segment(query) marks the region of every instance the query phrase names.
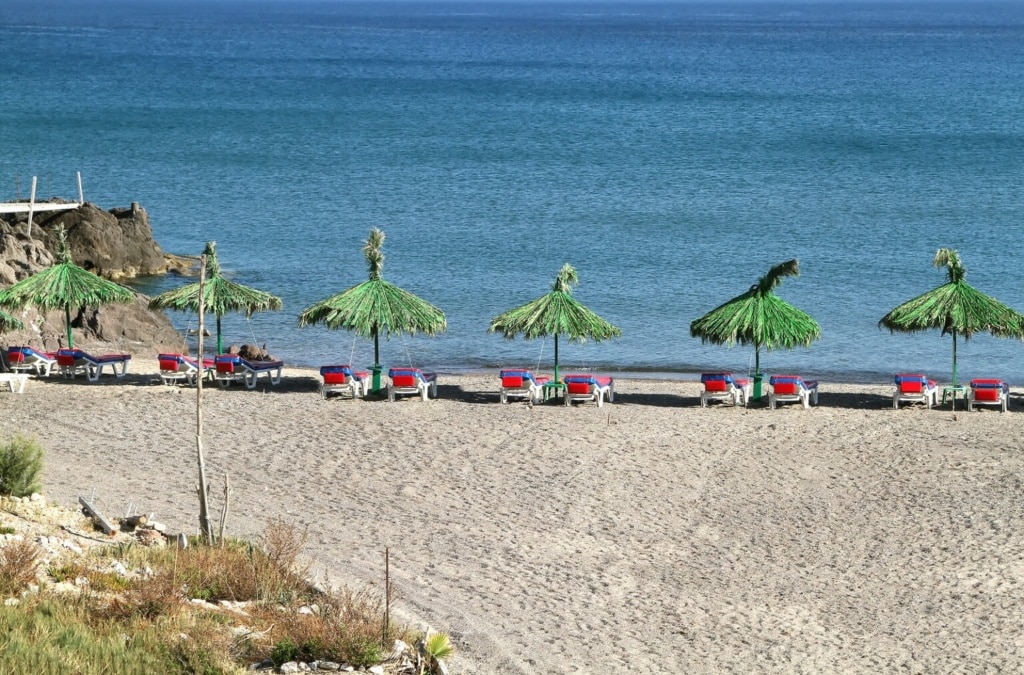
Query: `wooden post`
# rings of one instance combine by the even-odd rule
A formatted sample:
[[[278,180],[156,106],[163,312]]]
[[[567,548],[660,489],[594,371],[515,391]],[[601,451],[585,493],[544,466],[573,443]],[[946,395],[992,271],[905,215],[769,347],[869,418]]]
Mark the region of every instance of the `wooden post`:
[[[120,520],[124,525],[124,526],[133,528],[146,525],[149,521],[148,517],[144,514],[140,514],[138,515],[126,517]]]
[[[390,586],[389,561],[389,547],[385,547],[385,594],[384,621],[382,633],[382,643],[386,644],[390,622],[389,616],[390,612],[391,595]]]
[[[37,182],[37,177],[33,175],[32,182],[28,218],[27,233],[30,239],[32,235],[32,229],[34,208]]]
[[[196,440],[199,481],[199,498],[200,504],[199,523],[201,532],[209,544],[213,544],[213,533],[209,515],[207,490],[202,436],[203,432],[202,401],[203,379],[200,375],[196,380]],[[201,262],[199,282],[198,327],[198,362],[202,370],[203,362],[204,302],[206,255],[200,257]]]
[[[79,497],[79,503],[83,508],[95,521],[106,534],[111,535],[118,532],[118,528],[114,525],[104,516],[84,497]]]
[[[219,525],[219,529],[218,538],[220,546],[223,547],[225,539],[224,537],[226,521],[229,508],[230,492],[229,476],[225,473],[224,480],[224,503]]]

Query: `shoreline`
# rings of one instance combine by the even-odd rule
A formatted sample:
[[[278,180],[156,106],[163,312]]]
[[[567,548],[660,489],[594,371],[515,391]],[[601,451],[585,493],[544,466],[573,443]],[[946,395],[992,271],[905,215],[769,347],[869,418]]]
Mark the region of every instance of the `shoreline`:
[[[1024,520],[1017,477],[1024,474],[1018,394],[1006,414],[990,408],[973,412],[909,405],[892,410],[890,385],[824,385],[818,407],[699,408],[700,383],[620,378],[611,405],[501,405],[495,376],[442,375],[438,399],[358,400],[318,397],[316,370],[285,367],[280,386],[204,388],[204,449],[214,517],[220,514],[222,478],[231,477],[228,536],[257,535],[270,517],[282,519],[309,533],[307,551],[321,581],[382,588],[384,548],[389,546],[397,612],[451,633],[456,646],[453,673],[835,671],[839,672],[1016,670],[1024,665],[1022,604],[1024,600]],[[34,435],[45,448],[44,492],[51,501],[73,507],[79,495],[91,496],[104,513],[151,512],[174,531],[196,530],[195,390],[158,384],[156,359],[139,358],[124,379],[29,381],[23,395],[5,394],[0,432]]]
[[[632,369],[616,367],[584,366],[560,366],[560,373],[564,374],[576,372],[608,375],[618,379],[689,383],[699,383],[701,374],[711,372],[731,372],[737,376],[752,379],[753,375],[743,369],[720,366],[716,368],[668,370],[655,368],[647,369]],[[831,371],[823,373],[810,370],[799,370],[765,369],[763,373],[766,383],[769,376],[775,374],[798,374],[807,379],[815,379],[824,384],[841,384],[859,386],[892,386],[895,374],[899,372],[912,372],[903,370],[881,373],[858,371],[841,372]],[[553,375],[553,368],[549,366],[535,368],[522,362],[510,362],[502,365],[484,366],[439,366],[426,363],[415,367],[447,377],[493,377],[496,381],[498,371],[505,368],[526,368],[537,374]],[[304,375],[319,378],[319,370],[321,366],[342,364],[347,362],[340,359],[315,365],[283,359],[285,371],[297,371]],[[139,364],[149,361],[138,372],[156,372],[157,353],[127,349],[132,355],[130,370],[137,370]],[[941,385],[950,377],[943,378],[944,372],[933,370],[927,374]],[[388,367],[410,367],[399,363],[383,364],[385,374]],[[357,370],[370,370],[370,365],[356,364]],[[97,347],[95,353],[104,353],[104,348]],[[212,358],[214,353],[207,351],[206,358]],[[961,385],[970,380],[960,377]],[[194,344],[189,353],[194,354]],[[1011,386],[1015,386],[1015,382],[1010,379]]]

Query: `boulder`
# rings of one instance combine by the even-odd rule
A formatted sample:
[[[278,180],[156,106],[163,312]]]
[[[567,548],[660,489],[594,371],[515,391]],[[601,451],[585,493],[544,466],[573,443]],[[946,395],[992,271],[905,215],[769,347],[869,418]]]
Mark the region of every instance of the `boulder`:
[[[27,214],[0,214],[0,287],[6,287],[54,263],[60,227],[66,230],[72,258],[76,264],[102,277],[121,282],[142,275],[158,275],[171,271],[188,274],[195,265],[188,259],[166,255],[154,240],[147,213],[138,205],[104,211],[89,202],[74,210],[34,214],[31,238],[27,230]],[[73,310],[71,315],[76,347],[103,352],[118,351],[147,356],[162,351],[182,351],[184,342],[165,314],[147,309],[148,298],[139,294],[133,303]],[[8,344],[26,344],[52,351],[66,345],[64,312],[41,313],[33,308],[9,312],[25,322],[26,329],[5,334],[2,341]]]
[[[72,211],[44,213],[45,218],[34,218],[34,228],[39,228],[48,249],[55,252],[60,226],[65,228],[74,262],[100,276],[114,280],[130,279],[138,276],[164,274],[167,269],[163,251],[154,240],[147,212],[135,203],[131,207],[104,211],[89,202]]]

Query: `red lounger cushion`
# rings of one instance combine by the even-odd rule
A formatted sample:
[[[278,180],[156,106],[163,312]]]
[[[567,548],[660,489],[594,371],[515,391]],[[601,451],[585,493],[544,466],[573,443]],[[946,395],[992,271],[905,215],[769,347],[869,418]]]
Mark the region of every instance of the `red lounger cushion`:
[[[413,387],[417,386],[416,377],[412,375],[396,375],[392,377],[393,386],[398,387]]]
[[[999,401],[1001,397],[1002,391],[1001,389],[989,388],[976,388],[974,392],[974,399],[977,401]]]
[[[519,376],[507,376],[502,379],[502,388],[518,389],[523,387],[523,377]]]
[[[781,382],[774,385],[774,393],[781,395],[793,395],[797,393],[798,389],[797,384],[793,382]]]
[[[585,382],[569,382],[567,385],[569,394],[590,394],[590,384]]]
[[[713,379],[705,382],[705,390],[709,392],[724,392],[728,390],[728,384],[726,380],[722,379]]]

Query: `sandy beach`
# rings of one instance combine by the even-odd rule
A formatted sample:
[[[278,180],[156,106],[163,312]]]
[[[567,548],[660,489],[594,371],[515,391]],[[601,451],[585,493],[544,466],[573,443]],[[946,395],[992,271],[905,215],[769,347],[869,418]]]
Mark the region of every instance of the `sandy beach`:
[[[320,400],[316,372],[289,368],[277,387],[204,389],[205,450],[216,506],[225,473],[233,485],[228,534],[252,536],[273,516],[307,528],[313,566],[335,583],[381,583],[387,546],[400,609],[417,624],[449,630],[457,647],[453,673],[485,673],[1016,672],[1024,668],[1024,504],[1021,399],[1014,394],[1009,412],[891,407],[891,387],[823,383],[818,408],[743,409],[719,405],[699,408],[699,382],[616,380],[616,402],[605,406],[498,404],[497,375],[441,376],[437,401]],[[92,495],[106,513],[151,512],[173,530],[196,531],[195,390],[160,385],[155,356],[136,356],[125,379],[30,380],[23,396],[3,393],[2,433],[24,432],[38,438],[46,451],[45,494],[53,501],[73,507],[79,495]]]

